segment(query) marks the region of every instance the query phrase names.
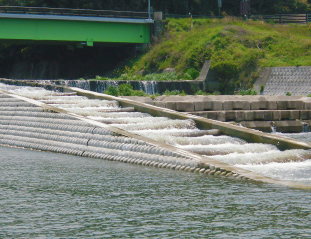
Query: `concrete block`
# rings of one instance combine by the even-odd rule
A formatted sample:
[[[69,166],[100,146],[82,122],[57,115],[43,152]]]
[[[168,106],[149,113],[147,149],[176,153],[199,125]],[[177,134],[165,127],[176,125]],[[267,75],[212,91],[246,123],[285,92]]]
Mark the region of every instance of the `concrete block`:
[[[243,108],[241,109],[246,110],[250,110],[250,102],[248,101],[243,101]]]
[[[194,106],[194,111],[204,111],[204,102],[202,101],[195,101],[197,102],[193,102]]]
[[[303,126],[302,122],[295,120],[291,121],[279,121],[275,122],[275,124],[277,132],[288,133],[298,133],[303,131]]]
[[[159,101],[154,101],[154,105],[159,107],[166,108],[166,106],[165,102]]]
[[[303,120],[307,120],[311,119],[310,115],[311,117],[311,111],[309,110],[300,110],[299,113],[299,119]]]
[[[277,109],[280,110],[286,110],[287,108],[287,102],[285,101],[277,101]]]
[[[226,111],[226,121],[235,121],[236,119],[235,111]]]
[[[215,111],[209,111],[211,112],[206,112],[207,114],[206,118],[207,117],[209,119],[217,120],[217,112]]]
[[[165,102],[165,107],[169,109],[176,110],[176,102],[170,101],[169,102]]]
[[[273,110],[272,113],[272,120],[274,121],[278,121],[282,119],[281,111],[277,110]]]
[[[177,111],[188,112],[193,112],[194,110],[194,106],[193,102],[176,102],[176,109]]]
[[[254,111],[254,118],[255,120],[270,121],[272,120],[272,111],[268,110],[262,110],[258,111]]]
[[[228,110],[232,110],[233,108],[233,102],[231,101],[224,101],[223,104],[223,110],[227,111]]]
[[[311,109],[311,102],[304,102],[304,109],[309,110]]]
[[[267,101],[267,109],[270,110],[277,110],[277,103],[274,101]]]
[[[289,118],[290,120],[294,120],[299,119],[299,110],[290,110],[289,113]]]
[[[252,101],[254,102],[250,102],[250,110],[259,110],[260,109],[259,105],[260,107],[259,102],[260,101]]]
[[[218,111],[217,114],[217,120],[220,121],[225,122],[226,120],[226,112],[224,111]]]
[[[280,111],[281,113],[281,119],[284,120],[289,119],[289,111],[285,110]]]
[[[287,109],[297,109],[295,110],[303,109],[303,102],[301,101],[287,101]]]
[[[260,100],[259,103],[259,110],[264,110],[268,109],[267,103],[269,102],[265,100]]]
[[[213,102],[210,100],[204,100],[203,102],[204,106],[204,110],[212,110],[213,108]]]
[[[243,121],[245,122],[241,122],[241,125],[245,127],[258,130],[269,133],[272,132],[272,128],[269,122],[265,121],[253,121],[249,122],[247,121]]]
[[[243,108],[243,101],[239,101],[241,100],[237,101],[232,101],[232,109],[235,110],[242,110]]]
[[[245,121],[253,121],[254,119],[254,111],[244,111],[244,115]]]
[[[223,102],[221,101],[213,101],[213,103],[212,110],[217,111],[221,111],[223,108]]]
[[[245,119],[245,115],[243,111],[236,111],[235,113],[235,117],[236,119],[235,120],[239,122],[246,120]]]

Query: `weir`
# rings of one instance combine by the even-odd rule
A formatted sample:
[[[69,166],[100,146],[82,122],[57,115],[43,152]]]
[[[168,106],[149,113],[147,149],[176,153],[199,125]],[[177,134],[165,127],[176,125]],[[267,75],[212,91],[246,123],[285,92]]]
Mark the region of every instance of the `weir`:
[[[100,94],[106,100],[90,99],[78,95],[87,95],[91,98],[98,98],[97,94],[72,88],[62,88],[65,92],[48,91],[41,88],[10,86],[1,84],[0,113],[0,120],[1,144],[38,150],[72,154],[80,156],[100,158],[108,160],[133,163],[142,165],[204,173],[210,175],[224,176],[242,179],[251,179],[257,181],[310,189],[310,186],[298,183],[279,180],[270,178],[233,165],[241,162],[236,162],[241,156],[232,157],[232,153],[249,153],[256,152],[260,157],[248,159],[256,161],[265,156],[264,162],[272,162],[276,157],[286,161],[296,159],[297,161],[309,158],[309,152],[305,150],[290,150],[282,152],[272,145],[256,144],[249,144],[245,141],[223,135],[215,136],[220,131],[201,131],[200,117],[183,114],[183,118],[166,117],[177,115],[172,111],[167,111],[165,116],[155,117],[145,111],[139,112],[136,108],[143,108],[142,104],[137,105],[133,102]],[[307,148],[309,144],[298,141],[286,139],[293,144]],[[164,113],[167,109],[156,108]],[[136,111],[129,111],[129,107],[133,107]],[[285,141],[285,137],[278,138]],[[254,134],[259,132],[253,130]],[[226,158],[231,158],[228,162]]]

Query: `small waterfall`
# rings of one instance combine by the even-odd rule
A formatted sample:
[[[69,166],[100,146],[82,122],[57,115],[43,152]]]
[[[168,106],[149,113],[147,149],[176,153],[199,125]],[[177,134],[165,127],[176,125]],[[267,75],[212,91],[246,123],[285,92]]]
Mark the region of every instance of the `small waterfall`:
[[[96,91],[94,92],[102,93],[111,85],[116,86],[114,87],[118,87],[119,83],[118,81],[107,81],[104,80],[100,81],[91,81],[89,85],[94,84],[94,87],[90,90]]]
[[[63,80],[65,86],[73,87],[82,88],[80,89],[90,90],[90,84],[88,80]]]
[[[309,125],[307,123],[303,122],[303,132],[309,132]]]
[[[276,133],[277,131],[277,127],[276,129],[275,123],[276,122],[272,121],[269,123],[271,124],[271,128],[272,132],[270,133]]]
[[[153,95],[157,93],[157,82],[153,81],[142,81],[140,82],[139,83],[139,88],[143,91],[148,94]]]

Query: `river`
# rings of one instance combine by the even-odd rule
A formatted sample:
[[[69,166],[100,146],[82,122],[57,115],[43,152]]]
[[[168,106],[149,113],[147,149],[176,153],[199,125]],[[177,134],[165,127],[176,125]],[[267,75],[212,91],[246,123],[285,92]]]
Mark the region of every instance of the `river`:
[[[186,172],[154,168],[88,158],[5,147],[0,147],[1,157],[0,166],[0,238],[308,238],[311,234],[311,192],[281,186],[241,181]]]

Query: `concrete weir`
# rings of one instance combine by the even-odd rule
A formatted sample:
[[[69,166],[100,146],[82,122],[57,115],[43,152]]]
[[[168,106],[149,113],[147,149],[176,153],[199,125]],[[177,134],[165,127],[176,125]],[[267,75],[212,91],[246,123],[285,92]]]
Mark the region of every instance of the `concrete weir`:
[[[80,156],[100,158],[106,160],[117,161],[177,170],[182,170],[201,173],[210,175],[223,176],[239,179],[249,179],[261,182],[271,183],[306,189],[311,189],[311,186],[269,178],[257,173],[252,172],[226,163],[163,143],[108,124],[103,123],[65,110],[60,108],[2,90],[0,90],[0,143],[4,145],[76,155]],[[58,94],[63,96],[76,94],[81,95],[86,95],[90,98],[99,98],[103,99],[116,100],[124,107],[134,107],[136,111],[140,110],[146,112],[149,107],[149,112],[158,111],[158,115],[164,114],[173,118],[183,117],[192,119],[203,129],[216,129],[217,127],[207,127],[202,124],[207,120],[194,116],[140,103],[136,105],[135,102],[105,95],[74,88],[62,88],[63,92]],[[281,143],[288,146],[297,145],[295,148],[310,148],[308,144],[304,144],[300,141],[290,140],[282,137],[278,140],[289,141],[289,143]],[[251,130],[250,134],[260,133],[258,131]],[[218,122],[207,122],[207,125],[213,123],[217,126]],[[222,127],[228,126],[232,127],[231,125],[223,123]],[[217,128],[222,131],[221,127]]]

